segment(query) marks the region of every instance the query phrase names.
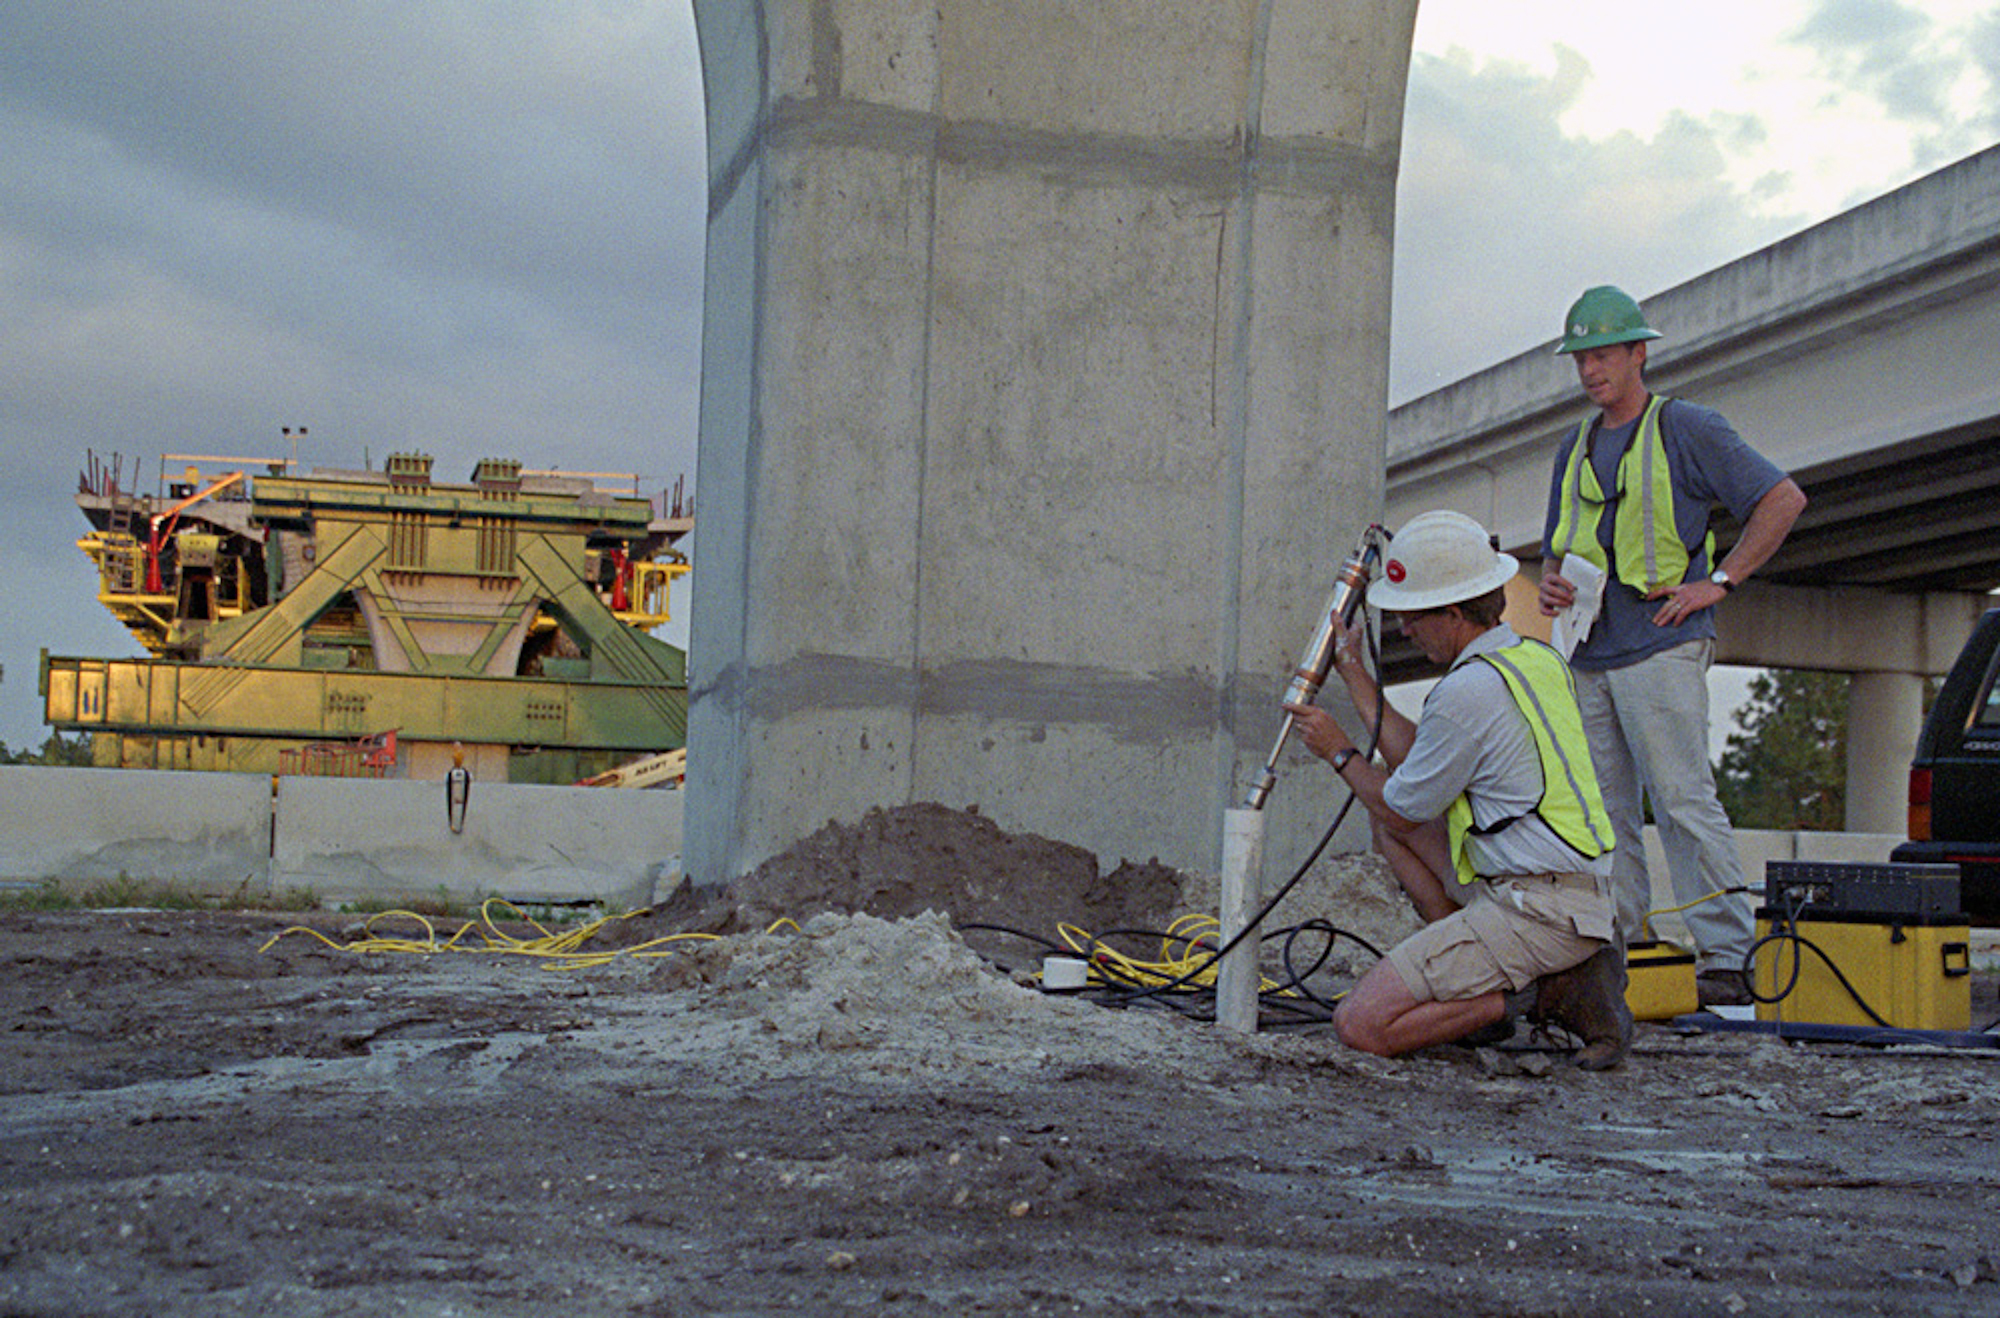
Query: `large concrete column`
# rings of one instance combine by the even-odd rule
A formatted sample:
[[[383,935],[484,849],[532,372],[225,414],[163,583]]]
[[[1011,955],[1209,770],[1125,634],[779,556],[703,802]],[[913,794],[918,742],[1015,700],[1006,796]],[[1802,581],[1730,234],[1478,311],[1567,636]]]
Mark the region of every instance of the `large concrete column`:
[[[1121,857],[1215,869],[1224,807],[1238,801],[1277,727],[1276,696],[1342,555],[1381,505],[1393,199],[1414,0],[1331,5],[1313,0],[695,0],[709,104],[710,214],[693,614],[687,860],[698,882],[724,881],[825,823],[880,806],[930,799]],[[1302,855],[1333,806],[1331,777],[1302,765],[1273,796],[1265,851],[1275,869]]]
[[[1845,827],[1849,832],[1903,834],[1907,827],[1909,769],[1922,723],[1924,678],[1916,673],[1864,672],[1851,675],[1849,687],[1846,769]]]

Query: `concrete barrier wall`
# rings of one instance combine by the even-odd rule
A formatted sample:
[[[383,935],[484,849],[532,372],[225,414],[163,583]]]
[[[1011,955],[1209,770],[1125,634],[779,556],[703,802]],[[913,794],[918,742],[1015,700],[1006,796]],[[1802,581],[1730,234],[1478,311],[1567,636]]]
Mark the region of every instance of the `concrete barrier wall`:
[[[268,881],[271,822],[270,779],[260,776],[167,771],[149,772],[0,765],[0,881],[95,886],[123,879],[152,883],[166,882],[212,892],[247,886],[261,893]]]
[[[0,882],[12,886],[51,882],[82,889],[121,879],[170,884],[208,893],[308,890],[327,903],[443,896],[462,903],[496,895],[527,902],[596,900],[624,910],[647,905],[681,872],[682,793],[474,783],[461,832],[451,832],[440,782],[283,778],[274,799],[269,777],[248,775],[0,766]]]
[[[311,889],[326,901],[367,894],[448,895],[462,899],[495,895],[531,901],[600,900],[627,910],[651,904],[655,884],[680,872],[682,793],[473,783],[461,832],[451,832],[442,783],[288,778],[282,781],[272,876],[274,886]]]

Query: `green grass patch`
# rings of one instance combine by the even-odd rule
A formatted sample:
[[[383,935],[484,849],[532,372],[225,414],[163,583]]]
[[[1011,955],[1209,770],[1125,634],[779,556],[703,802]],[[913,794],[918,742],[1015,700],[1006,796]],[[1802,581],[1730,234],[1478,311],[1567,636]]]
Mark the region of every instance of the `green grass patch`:
[[[313,890],[298,888],[267,892],[252,889],[247,881],[229,892],[198,892],[190,885],[173,881],[139,880],[122,873],[118,877],[86,886],[47,881],[20,887],[0,888],[0,912],[46,912],[130,909],[177,911],[310,911],[328,908]],[[369,916],[395,911],[409,912],[434,920],[478,920],[486,910],[484,899],[455,897],[442,887],[428,894],[372,895],[338,903],[330,908],[342,914]],[[607,912],[596,902],[495,903],[490,914],[499,921],[527,918],[551,929],[594,922]]]
[[[117,878],[86,886],[67,886],[54,881],[44,881],[29,887],[0,889],[0,911],[68,911],[136,908],[187,911],[301,911],[317,909],[320,904],[316,894],[306,889],[287,889],[276,892],[252,890],[247,882],[226,893],[197,892],[192,886],[171,881],[139,880],[121,873]]]

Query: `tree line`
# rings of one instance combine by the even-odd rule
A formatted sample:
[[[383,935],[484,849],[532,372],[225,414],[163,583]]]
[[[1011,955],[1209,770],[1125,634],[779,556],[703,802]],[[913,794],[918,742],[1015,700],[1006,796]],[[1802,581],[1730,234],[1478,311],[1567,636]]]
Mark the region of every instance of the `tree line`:
[[[90,736],[81,732],[73,738],[66,738],[60,731],[49,733],[38,749],[11,750],[4,740],[0,740],[0,764],[88,767],[92,764],[92,749]]]
[[[1840,831],[1845,825],[1848,677],[1841,673],[1774,669],[1761,672],[1750,683],[1747,700],[1731,714],[1736,730],[1730,733],[1715,766],[1717,793],[1734,826],[1740,829]]]

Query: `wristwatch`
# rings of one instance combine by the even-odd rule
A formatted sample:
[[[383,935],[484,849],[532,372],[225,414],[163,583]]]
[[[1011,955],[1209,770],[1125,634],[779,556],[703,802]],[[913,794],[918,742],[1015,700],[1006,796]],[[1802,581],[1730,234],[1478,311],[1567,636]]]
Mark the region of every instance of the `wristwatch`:
[[[1342,772],[1349,761],[1358,753],[1357,748],[1350,746],[1337,753],[1330,761],[1333,770],[1338,774]]]
[[[1709,581],[1721,587],[1725,593],[1733,592],[1736,585],[1722,568],[1718,567],[1709,575]]]

